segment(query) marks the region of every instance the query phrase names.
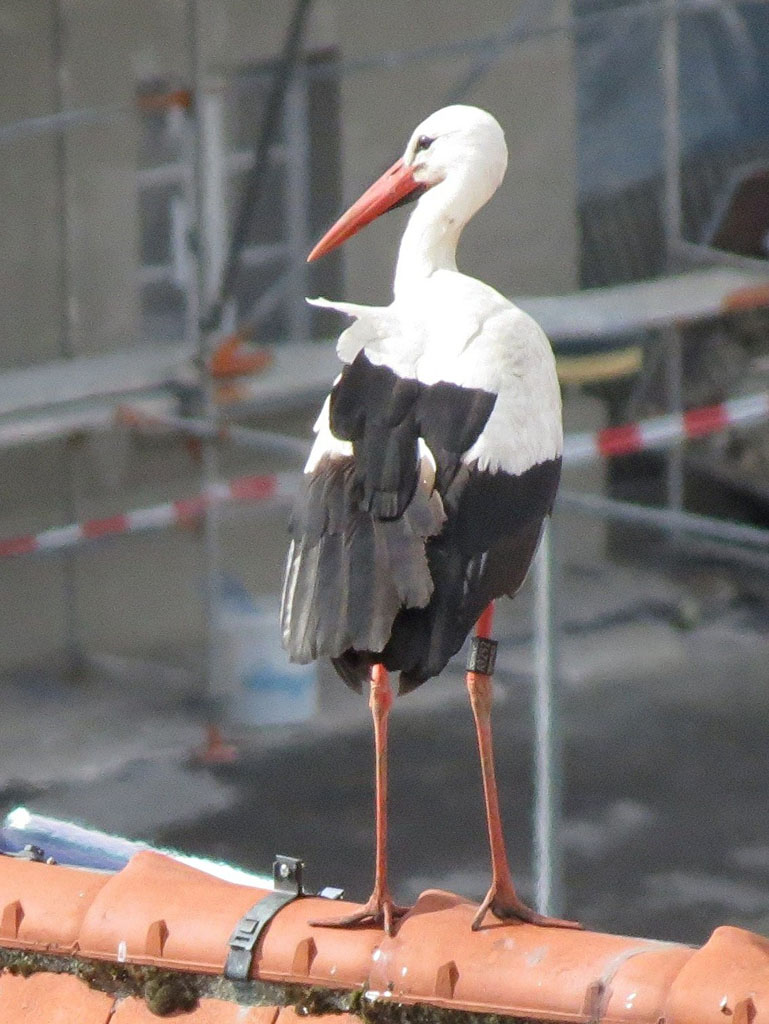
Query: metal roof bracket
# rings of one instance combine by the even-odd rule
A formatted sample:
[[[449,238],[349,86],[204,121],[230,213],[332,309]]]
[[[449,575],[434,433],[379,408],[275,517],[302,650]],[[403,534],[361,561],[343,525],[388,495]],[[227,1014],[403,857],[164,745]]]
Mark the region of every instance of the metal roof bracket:
[[[224,969],[224,976],[231,980],[243,981],[249,979],[256,944],[263,931],[277,913],[290,902],[305,895],[303,887],[303,876],[304,864],[302,860],[277,854],[273,866],[274,889],[244,914],[237,924],[229,940],[229,950]],[[344,890],[326,887],[318,894],[324,898],[341,899]]]

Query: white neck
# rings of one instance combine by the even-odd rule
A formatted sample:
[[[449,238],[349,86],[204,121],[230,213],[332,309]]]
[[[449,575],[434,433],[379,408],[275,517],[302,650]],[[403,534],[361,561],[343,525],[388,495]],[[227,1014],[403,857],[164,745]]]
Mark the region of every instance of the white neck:
[[[470,207],[461,189],[451,187],[447,179],[425,193],[418,201],[416,207],[409,220],[400,244],[394,279],[394,294],[397,298],[439,269],[456,270],[456,250],[461,232],[476,209]]]

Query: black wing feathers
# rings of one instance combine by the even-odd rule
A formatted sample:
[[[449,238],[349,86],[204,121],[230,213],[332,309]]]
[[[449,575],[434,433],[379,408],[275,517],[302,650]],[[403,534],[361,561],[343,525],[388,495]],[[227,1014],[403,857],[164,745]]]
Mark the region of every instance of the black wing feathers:
[[[353,457],[326,457],[306,476],[290,523],[291,543],[284,582],[281,618],[283,641],[291,659],[304,664],[322,655],[343,659],[348,651],[381,652],[387,642],[400,607],[427,605],[434,590],[426,553],[426,539],[440,531],[445,517],[439,496],[418,488],[402,516],[394,520],[378,519],[364,505],[363,490]],[[339,672],[350,685],[359,686],[366,676],[365,659],[356,659],[348,672],[340,661]]]
[[[464,553],[471,556],[490,549],[501,537],[515,536],[524,525],[531,521],[541,522],[552,510],[560,475],[561,459],[544,461],[519,474],[501,472],[471,471],[463,465],[444,494],[445,503],[455,514],[452,518],[453,539]]]
[[[393,519],[400,516],[413,495],[418,480],[418,429],[415,417],[415,405],[420,389],[419,382],[400,378],[387,366],[373,366],[362,351],[352,363],[344,368],[340,379],[332,390],[329,414],[331,432],[339,439],[353,442],[357,478],[363,484],[363,507],[378,518]]]
[[[443,669],[490,600],[517,591],[526,575],[540,536],[543,519],[551,511],[560,472],[560,458],[543,462],[519,474],[481,470],[460,460],[479,438],[495,408],[496,394],[444,382],[428,385],[399,377],[390,367],[373,364],[363,351],[344,369],[330,396],[329,425],[333,436],[352,444],[352,456],[326,455],[307,477],[291,525],[292,544],[284,589],[282,619],[284,641],[293,660],[306,661],[327,654],[344,680],[358,690],[376,660],[401,673],[401,690],[409,690]],[[435,492],[419,486],[419,439],[424,439],[436,462]]]
[[[463,465],[443,497],[448,519],[442,534],[429,538],[427,549],[429,566],[434,585],[434,596],[426,608],[400,610],[382,659],[388,668],[401,670],[400,691],[406,693],[440,671],[456,652],[488,603],[503,595],[514,596],[524,581],[538,544],[544,518],[552,509],[560,474],[560,458],[539,463],[519,475],[472,470]]]
[[[461,455],[472,447],[482,432],[495,405],[496,394],[443,382],[427,386],[412,379],[401,378],[388,366],[372,364],[362,350],[351,365],[346,366],[332,392],[330,406],[330,429],[338,439],[352,441],[358,476],[364,487],[364,507],[380,518],[398,518],[412,496],[418,477],[418,438],[424,438],[436,461],[438,490],[442,490],[454,475]]]
[[[443,381],[423,388],[419,397],[417,415],[420,432],[435,458],[437,466],[437,487],[442,491],[448,487],[457,469],[461,455],[469,450],[479,438],[493,410],[497,395],[483,390],[464,388]]]

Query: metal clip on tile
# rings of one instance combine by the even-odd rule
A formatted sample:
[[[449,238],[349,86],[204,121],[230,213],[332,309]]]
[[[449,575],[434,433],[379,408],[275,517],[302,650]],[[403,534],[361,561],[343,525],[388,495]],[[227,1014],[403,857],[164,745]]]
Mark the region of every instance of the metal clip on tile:
[[[273,918],[284,906],[305,894],[303,887],[304,861],[290,857],[277,855],[273,865],[274,890],[243,915],[229,939],[229,951],[224,970],[224,976],[231,980],[243,981],[249,978],[256,945],[261,934]],[[344,891],[327,887],[318,894],[326,898],[341,899]]]
[[[21,851],[14,852],[4,851],[0,851],[0,855],[33,862],[52,864],[56,864],[55,859],[50,856],[46,856],[45,851],[39,846],[32,844],[26,844]]]

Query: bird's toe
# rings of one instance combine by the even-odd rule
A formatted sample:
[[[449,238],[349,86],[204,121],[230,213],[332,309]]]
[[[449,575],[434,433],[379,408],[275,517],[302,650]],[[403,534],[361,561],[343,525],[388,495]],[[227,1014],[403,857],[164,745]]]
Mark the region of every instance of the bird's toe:
[[[541,914],[526,905],[517,895],[512,885],[508,886],[492,886],[474,918],[471,926],[473,931],[481,929],[488,911],[501,921],[515,921],[528,923],[543,927],[555,927],[575,929],[579,929],[583,927],[579,922],[553,917]]]

